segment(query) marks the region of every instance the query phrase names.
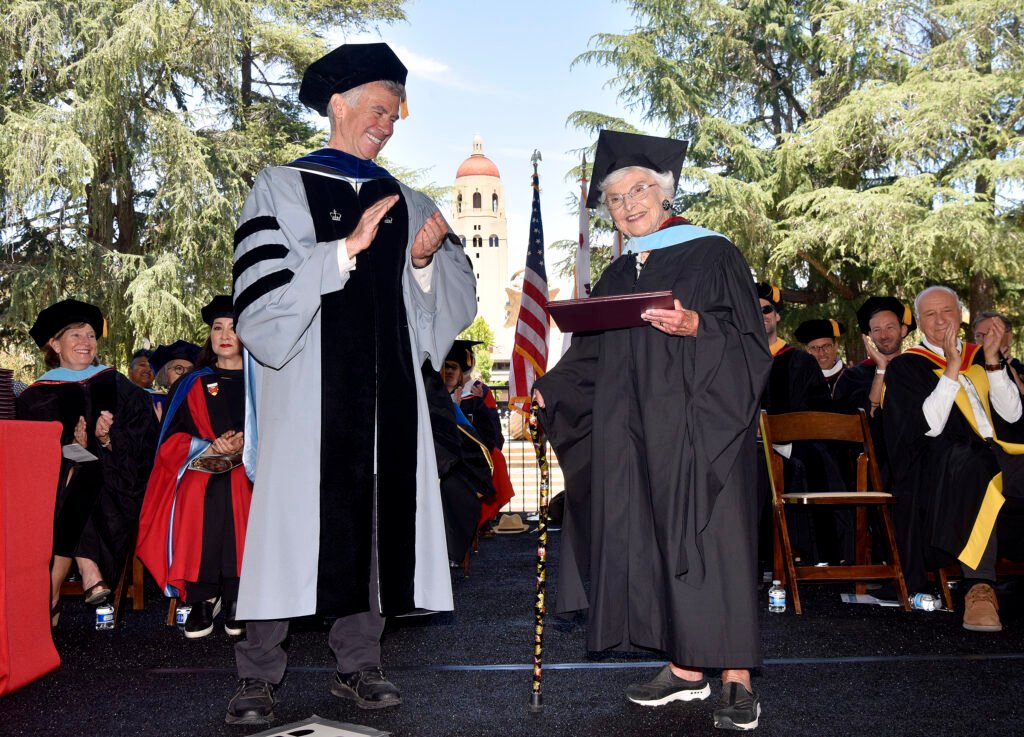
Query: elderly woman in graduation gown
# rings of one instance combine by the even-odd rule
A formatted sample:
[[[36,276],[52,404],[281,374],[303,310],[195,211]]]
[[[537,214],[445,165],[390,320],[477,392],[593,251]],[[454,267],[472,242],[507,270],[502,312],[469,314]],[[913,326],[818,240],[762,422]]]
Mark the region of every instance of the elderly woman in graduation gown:
[[[102,311],[90,304],[68,298],[41,311],[29,334],[44,351],[48,371],[22,393],[17,405],[19,419],[60,421],[63,425],[62,445],[76,444],[87,453],[65,453],[57,493],[51,573],[51,604],[56,625],[60,588],[74,559],[81,573],[86,602],[99,603],[110,595],[109,581],[115,581],[127,556],[151,466],[158,428],[148,395],[119,372],[97,362],[97,339],[105,332]]]
[[[138,554],[168,596],[177,596],[192,607],[184,626],[185,637],[192,639],[211,635],[218,611],[225,610],[224,630],[230,635],[243,635],[245,626],[234,617],[252,485],[241,463],[245,408],[242,345],[234,330],[234,314],[231,297],[220,294],[202,309],[203,320],[210,326],[209,336],[197,359],[198,368],[180,379],[175,385],[163,425],[159,447],[141,515]]]
[[[771,362],[749,267],[736,247],[726,237],[672,216],[670,205],[687,144],[648,136],[601,131],[587,206],[605,205],[619,230],[629,237],[628,252],[612,263],[595,286],[593,296],[671,290],[675,308],[644,311],[645,326],[574,335],[571,347],[557,365],[534,385],[541,419],[566,474],[565,539],[558,584],[558,611],[589,609],[587,643],[590,650],[649,650],[664,652],[672,661],[650,682],[629,686],[625,695],[635,703],[654,707],[675,700],[705,699],[711,694],[704,668],[722,669],[723,692],[714,716],[716,727],[748,730],[756,726],[761,707],[750,686],[749,669],[761,663],[757,621],[755,415]]]

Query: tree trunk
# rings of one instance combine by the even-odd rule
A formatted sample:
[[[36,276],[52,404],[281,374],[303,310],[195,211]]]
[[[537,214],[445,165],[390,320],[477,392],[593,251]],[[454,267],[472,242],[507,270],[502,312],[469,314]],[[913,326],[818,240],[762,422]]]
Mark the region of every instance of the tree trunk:
[[[993,292],[994,284],[992,279],[989,275],[975,271],[970,277],[969,298],[969,302],[968,306],[972,323],[976,315],[984,311],[993,309]]]

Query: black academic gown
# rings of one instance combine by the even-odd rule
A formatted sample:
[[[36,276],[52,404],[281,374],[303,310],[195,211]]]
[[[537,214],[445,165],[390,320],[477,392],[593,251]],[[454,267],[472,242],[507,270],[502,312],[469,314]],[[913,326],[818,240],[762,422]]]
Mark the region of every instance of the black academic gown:
[[[136,527],[156,444],[158,426],[148,394],[112,368],[108,368],[83,381],[38,381],[29,386],[17,400],[18,419],[60,421],[63,425],[61,444],[74,443],[74,429],[79,417],[86,417],[87,449],[99,459],[78,464],[63,458],[55,508],[54,554],[69,557],[80,556],[96,561],[105,580],[112,584],[116,581]],[[102,448],[95,436],[96,420],[102,410],[110,411],[115,419],[110,431],[111,451]],[[68,473],[73,469],[71,480],[67,483]]]
[[[836,411],[829,386],[817,362],[808,352],[786,344],[775,354],[767,387],[761,400],[761,407],[771,415],[805,411]],[[809,562],[851,560],[853,555],[852,518],[848,512],[831,510],[787,509],[792,543]],[[785,490],[794,493],[841,490],[848,488],[849,480],[843,456],[844,450],[834,444],[822,442],[794,442],[789,458],[784,460]],[[769,511],[770,489],[765,459],[759,457],[759,484],[762,513],[761,522],[761,554],[764,561],[770,559],[772,521]]]
[[[1024,456],[1002,457],[1008,467],[1001,468],[1000,459],[990,445],[976,433],[962,410],[955,404],[941,433],[936,437],[926,437],[929,427],[922,409],[925,400],[937,386],[946,361],[922,346],[909,350],[892,360],[887,368],[883,398],[885,437],[892,464],[892,490],[897,499],[893,514],[898,546],[905,577],[911,592],[925,589],[927,570],[954,563],[963,553],[972,534],[979,535],[982,543],[988,540],[992,530],[981,511],[999,503],[989,493],[990,483],[1002,471],[1012,483],[1003,484],[1002,494],[1018,504],[1024,492],[1020,481]],[[992,411],[990,420],[998,438],[1019,443],[1024,432],[1024,420],[1010,425]],[[983,352],[972,344],[965,344],[962,371],[985,365]]]
[[[589,610],[588,649],[655,650],[668,654],[675,662],[704,667],[755,667],[761,660],[757,621],[754,467],[755,415],[771,362],[748,266],[737,249],[724,237],[715,235],[652,251],[638,279],[635,255],[625,255],[611,264],[593,290],[593,296],[668,290],[701,316],[698,337],[671,337],[649,326],[573,336],[571,348],[556,366],[535,383],[547,403],[540,417],[565,473],[567,491],[557,595],[558,611]]]

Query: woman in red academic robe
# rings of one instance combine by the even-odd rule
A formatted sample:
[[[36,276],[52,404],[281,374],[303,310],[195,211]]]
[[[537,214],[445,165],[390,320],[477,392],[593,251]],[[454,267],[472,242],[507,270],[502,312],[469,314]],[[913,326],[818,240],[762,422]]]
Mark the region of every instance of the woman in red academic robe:
[[[241,463],[245,407],[242,346],[235,330],[231,297],[217,296],[202,311],[204,321],[211,326],[210,335],[198,359],[199,368],[176,383],[164,419],[157,456],[143,506],[137,553],[169,597],[176,595],[192,607],[185,624],[185,637],[197,639],[212,633],[215,618],[222,608],[227,612],[224,627],[229,635],[243,635],[245,627],[234,616],[252,485]]]

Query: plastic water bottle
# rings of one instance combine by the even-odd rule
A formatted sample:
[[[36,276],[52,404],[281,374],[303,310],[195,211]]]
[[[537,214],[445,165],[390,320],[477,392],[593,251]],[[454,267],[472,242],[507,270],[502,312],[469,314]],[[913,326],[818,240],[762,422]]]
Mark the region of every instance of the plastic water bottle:
[[[114,622],[114,607],[110,604],[105,602],[96,607],[95,626],[95,630],[113,630],[115,625]]]
[[[910,602],[913,609],[925,611],[934,611],[942,608],[941,602],[936,597],[931,594],[925,593],[917,593],[911,597]]]
[[[781,585],[781,581],[776,579],[772,581],[772,585],[769,589],[768,593],[769,601],[768,610],[772,613],[783,613],[786,609],[786,589]]]
[[[189,605],[184,604],[178,606],[176,609],[175,620],[177,625],[183,627],[185,624],[192,607]]]

